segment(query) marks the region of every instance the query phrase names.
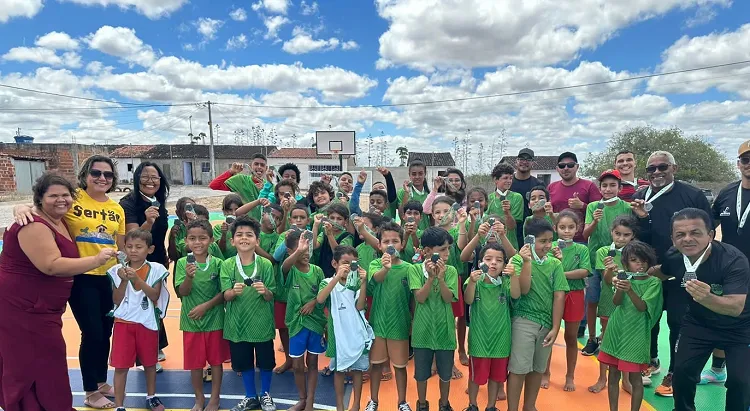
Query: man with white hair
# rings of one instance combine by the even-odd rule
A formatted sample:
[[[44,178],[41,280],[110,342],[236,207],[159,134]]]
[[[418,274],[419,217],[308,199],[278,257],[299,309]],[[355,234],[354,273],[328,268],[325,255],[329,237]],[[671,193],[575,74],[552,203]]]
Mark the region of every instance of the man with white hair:
[[[655,249],[659,263],[664,262],[667,251],[673,246],[671,220],[675,214],[685,208],[696,208],[706,211],[710,216],[712,212],[708,201],[700,189],[674,179],[678,167],[672,154],[665,151],[656,151],[648,158],[646,171],[649,182],[648,188],[635,193],[632,205],[633,211],[639,219],[640,231],[638,238],[649,244]],[[678,340],[680,327],[690,299],[689,294],[676,281],[667,281],[663,283],[664,308],[667,312],[667,321],[669,329],[670,355],[669,369],[660,386],[656,388],[655,393],[662,396],[672,397],[672,373],[674,369],[674,351]],[[659,321],[651,332],[651,361],[648,369],[644,374],[645,383],[650,383],[650,374],[658,374],[661,370],[658,355],[658,345]]]

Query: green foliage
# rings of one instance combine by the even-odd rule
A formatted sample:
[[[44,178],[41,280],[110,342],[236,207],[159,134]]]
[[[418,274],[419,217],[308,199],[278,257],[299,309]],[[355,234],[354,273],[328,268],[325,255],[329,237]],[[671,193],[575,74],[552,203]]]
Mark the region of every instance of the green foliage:
[[[736,178],[734,166],[710,143],[698,136],[685,136],[681,129],[675,128],[661,130],[648,126],[631,128],[613,135],[604,151],[596,154],[589,153],[586,161],[582,168],[582,174],[588,176],[597,176],[604,170],[614,168],[614,162],[618,152],[628,150],[634,153],[636,161],[636,176],[641,179],[646,177],[646,163],[649,155],[655,151],[667,151],[673,154],[678,167],[677,179],[689,181],[727,182]]]

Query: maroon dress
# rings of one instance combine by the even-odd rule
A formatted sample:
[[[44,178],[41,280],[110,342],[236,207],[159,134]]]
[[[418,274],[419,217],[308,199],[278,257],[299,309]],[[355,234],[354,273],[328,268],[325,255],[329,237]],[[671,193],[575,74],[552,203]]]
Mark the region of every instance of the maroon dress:
[[[18,241],[18,231],[23,228],[13,224],[3,235],[3,249],[0,255],[0,406],[6,411],[73,411],[66,355],[66,346],[62,332],[62,318],[73,282],[72,277],[66,278],[55,277],[44,274],[33,265],[22,250]],[[47,225],[54,234],[56,243],[63,257],[78,258],[79,254],[75,243],[57,232],[49,223],[36,216],[33,221]]]

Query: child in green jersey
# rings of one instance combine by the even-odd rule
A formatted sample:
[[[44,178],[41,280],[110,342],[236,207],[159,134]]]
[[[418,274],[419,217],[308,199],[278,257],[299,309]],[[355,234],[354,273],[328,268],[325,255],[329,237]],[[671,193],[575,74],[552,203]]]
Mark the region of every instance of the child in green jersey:
[[[348,208],[342,203],[332,203],[325,209],[325,215],[322,213],[317,214],[313,223],[312,233],[314,240],[314,248],[319,252],[318,257],[318,265],[323,271],[326,278],[332,277],[334,273],[332,262],[333,250],[339,245],[353,246],[353,237],[346,229],[348,224],[349,212]]]
[[[508,411],[518,411],[521,393],[524,389],[524,409],[534,409],[540,388],[543,375],[547,368],[548,361],[552,348],[560,329],[565,303],[565,295],[569,289],[562,264],[557,258],[546,256],[552,248],[553,238],[553,227],[545,220],[532,220],[526,226],[525,246],[511,260],[516,273],[520,273],[521,296],[513,305],[511,357],[509,362],[508,397]]]
[[[402,244],[404,248],[401,255],[405,261],[415,263],[420,262],[421,254],[419,251],[420,247],[419,239],[423,231],[419,228],[423,215],[423,207],[421,203],[415,200],[409,200],[404,206],[404,219],[402,220],[403,234]]]
[[[497,189],[489,195],[489,204],[487,208],[487,213],[499,215],[501,220],[505,226],[506,236],[515,249],[518,249],[516,230],[523,222],[524,210],[524,201],[522,195],[510,190],[513,180],[514,170],[512,166],[506,163],[499,163],[493,168],[492,175]]]
[[[366,307],[367,281],[367,271],[359,265],[357,251],[352,246],[338,246],[334,251],[333,257],[336,274],[333,278],[322,280],[317,298],[318,303],[327,305],[329,312],[327,331],[328,341],[326,355],[331,359],[330,368],[334,373],[334,381],[337,411],[344,411],[345,374],[351,373],[353,382],[353,404],[349,411],[359,411],[362,392],[362,372],[369,370],[369,353],[374,337],[372,329],[364,317],[364,311]],[[357,269],[352,265],[356,263]]]
[[[271,382],[275,361],[273,340],[275,336],[273,320],[273,295],[276,288],[276,283],[271,262],[256,254],[255,250],[259,245],[260,223],[249,217],[241,216],[231,226],[232,244],[237,250],[237,256],[223,261],[221,269],[221,288],[227,301],[224,328],[224,338],[229,341],[233,370],[242,374],[245,397],[232,410],[237,411],[253,409],[261,409],[265,411],[274,411],[276,407],[270,394]],[[255,382],[255,367],[260,369],[262,396],[258,397]]]
[[[606,333],[607,323],[615,308],[613,300],[614,294],[612,279],[617,275],[618,271],[624,269],[621,260],[621,250],[637,236],[638,222],[630,215],[620,215],[613,221],[611,231],[613,241],[610,245],[599,248],[596,253],[596,263],[594,268],[601,274],[601,293],[598,306],[597,314],[601,323],[602,331],[602,336]],[[607,385],[606,365],[600,362],[600,373],[599,378],[595,385],[588,388],[590,392],[597,393],[603,390]],[[623,388],[630,392],[630,380],[623,380]],[[597,347],[601,341],[601,336],[596,339]]]
[[[463,172],[455,168],[449,167],[446,170],[444,175],[436,175],[433,180],[433,189],[429,194],[423,203],[424,213],[428,215],[432,214],[432,207],[437,197],[444,196],[451,198],[454,202],[462,205],[466,203],[466,182]]]
[[[382,257],[371,262],[368,271],[368,288],[373,296],[372,311],[369,318],[375,335],[375,340],[370,352],[371,372],[371,400],[367,403],[368,410],[377,410],[379,390],[383,367],[389,360],[393,364],[398,396],[398,411],[410,411],[406,398],[407,380],[406,368],[409,357],[409,336],[411,320],[410,307],[410,294],[408,286],[408,273],[411,265],[400,258],[401,241],[403,233],[401,227],[393,222],[384,222],[378,229],[379,247]]]
[[[266,207],[262,213],[260,240],[260,246],[257,250],[258,254],[272,261],[273,263],[273,255],[278,237],[277,228],[281,223],[283,212],[282,208],[277,204],[271,204]]]
[[[507,369],[511,346],[511,300],[520,298],[520,284],[513,265],[506,265],[505,251],[498,242],[490,242],[482,248],[479,254],[479,266],[464,283],[465,300],[470,306],[472,325],[469,331],[470,374],[469,389],[469,405],[466,411],[479,411],[477,400],[479,386],[488,384],[488,403],[485,411],[496,411],[495,405],[498,399],[505,397],[503,384],[507,381]]]
[[[175,212],[177,217],[174,221],[173,225],[169,234],[167,251],[170,261],[176,261],[183,257],[182,250],[178,248],[178,243],[184,245],[185,238],[187,234],[186,225],[197,217],[194,210],[195,201],[188,197],[182,197],[178,199],[175,208]]]
[[[409,200],[415,200],[423,204],[430,192],[426,179],[427,171],[426,163],[419,159],[414,159],[408,166],[409,179],[405,186],[409,189],[403,188],[398,188],[397,195],[400,219],[404,219],[404,206]],[[418,228],[423,230],[430,226],[429,219],[425,218],[420,221]],[[377,188],[373,185],[373,190]]]
[[[225,196],[222,202],[222,211],[225,217],[225,221],[221,224],[213,227],[213,237],[215,241],[225,258],[230,258],[236,256],[236,249],[231,245],[230,240],[231,235],[229,232],[229,227],[231,223],[235,218],[237,209],[241,207],[243,204],[241,197],[237,194],[232,193]]]
[[[291,230],[287,235],[285,242],[289,257],[282,263],[282,272],[287,289],[287,307],[285,321],[289,331],[290,339],[289,354],[293,361],[294,375],[300,401],[289,410],[300,411],[313,411],[318,375],[318,356],[325,352],[324,330],[326,321],[322,305],[316,303],[320,283],[325,278],[321,268],[310,263],[309,253],[314,241],[309,231],[303,231]],[[304,372],[307,365],[308,373]]]
[[[188,224],[186,242],[192,251],[193,257],[189,263],[184,256],[175,263],[175,284],[181,296],[180,329],[183,333],[184,369],[190,371],[192,384],[196,397],[195,409],[218,411],[223,369],[223,362],[229,359],[229,345],[223,337],[224,319],[224,300],[219,277],[222,260],[208,255],[208,249],[213,239],[211,225],[205,220],[196,220]],[[203,386],[203,367],[209,363],[212,384],[210,401],[206,407]]]
[[[534,219],[543,219],[549,222],[554,227],[556,223],[556,216],[553,211],[553,207],[549,199],[550,195],[546,187],[542,186],[535,186],[527,193],[531,215],[525,219],[523,232],[524,236],[526,235],[525,230],[525,225],[530,221]],[[553,240],[557,240],[557,233],[553,233]]]
[[[618,195],[622,187],[619,171],[613,170],[606,170],[599,178],[599,186],[602,196],[602,200],[589,203],[586,210],[585,225],[583,236],[587,239],[590,256],[592,260],[591,264],[596,265],[596,251],[603,246],[609,246],[612,242],[611,225],[615,218],[621,215],[632,215],[630,204],[620,199]],[[587,313],[587,325],[589,332],[589,340],[584,348],[584,355],[593,355],[598,348],[597,341],[593,338],[596,334],[596,323],[597,309],[601,294],[601,279],[598,272],[590,280],[586,291]]]
[[[329,184],[322,181],[315,181],[309,186],[307,197],[308,204],[313,215],[311,217],[325,209],[325,207],[329,205],[334,197],[334,193],[333,189]]]
[[[453,377],[454,353],[457,347],[454,315],[451,303],[459,301],[458,282],[458,274],[454,267],[447,263],[453,243],[453,237],[442,227],[431,227],[424,232],[421,238],[425,263],[413,265],[409,272],[409,287],[413,292],[416,301],[412,334],[412,345],[414,349],[414,367],[418,394],[417,411],[429,411],[429,405],[426,400],[428,379],[433,375],[432,370],[434,360],[439,378],[440,399],[439,411],[452,411],[449,401],[450,383]]]
[[[622,249],[622,260],[626,270],[613,278],[615,291],[613,301],[616,307],[610,318],[607,331],[602,342],[598,360],[609,367],[608,389],[610,410],[618,410],[620,373],[629,380],[631,387],[631,410],[640,410],[644,394],[643,383],[641,373],[648,368],[650,360],[650,348],[651,330],[660,317],[662,309],[662,284],[660,278],[647,275],[648,269],[657,263],[654,250],[646,244],[639,241],[632,241]]]
[[[565,305],[563,313],[563,320],[565,324],[564,336],[566,345],[566,359],[567,367],[566,380],[563,390],[570,392],[575,391],[574,377],[577,359],[579,353],[577,337],[578,330],[585,313],[584,279],[590,276],[592,271],[588,248],[584,245],[572,241],[577,232],[580,225],[580,220],[577,214],[569,210],[564,210],[558,214],[555,228],[559,239],[553,243],[553,248],[549,254],[562,262],[563,270],[570,289],[565,298]],[[551,355],[547,369],[542,379],[541,387],[545,389],[549,388]]]

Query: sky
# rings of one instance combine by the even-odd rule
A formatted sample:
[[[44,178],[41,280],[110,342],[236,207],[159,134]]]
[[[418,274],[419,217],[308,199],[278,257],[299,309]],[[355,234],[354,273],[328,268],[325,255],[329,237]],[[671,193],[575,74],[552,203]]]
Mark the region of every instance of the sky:
[[[42,143],[67,142],[106,144],[189,143],[188,133],[208,132],[207,100],[212,102],[212,117],[219,144],[249,143],[237,130],[257,128],[276,138],[279,147],[310,147],[318,130],[355,130],[359,161],[396,166],[398,146],[414,151],[454,151],[454,139],[463,140],[469,173],[529,146],[539,155],[555,155],[568,149],[581,155],[602,150],[611,136],[632,126],[679,127],[687,134],[705,137],[732,159],[738,145],[750,137],[750,63],[699,69],[750,60],[750,2],[735,0],[373,0],[0,0],[0,141],[10,142],[18,129]]]

